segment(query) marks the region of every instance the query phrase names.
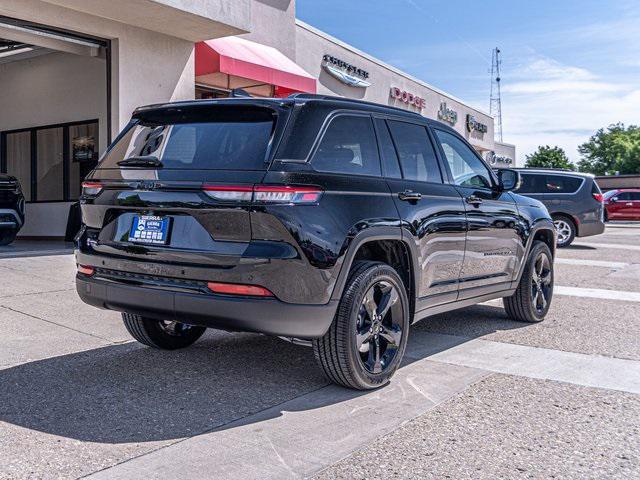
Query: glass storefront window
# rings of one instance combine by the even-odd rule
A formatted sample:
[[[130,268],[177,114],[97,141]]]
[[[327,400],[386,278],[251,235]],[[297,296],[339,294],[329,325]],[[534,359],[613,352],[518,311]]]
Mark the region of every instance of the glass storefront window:
[[[99,143],[98,138],[99,125],[97,120],[2,132],[0,136],[0,171],[17,177],[20,182],[27,201],[38,202],[76,201],[80,197],[81,183],[85,177],[97,164]]]
[[[8,134],[5,136],[6,167],[2,170],[17,178],[21,185],[24,195],[27,200],[31,200],[31,132],[27,131]]]

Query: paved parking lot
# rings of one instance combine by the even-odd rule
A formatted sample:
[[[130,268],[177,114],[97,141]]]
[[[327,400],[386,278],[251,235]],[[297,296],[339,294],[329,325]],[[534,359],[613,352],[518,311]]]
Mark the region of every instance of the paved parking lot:
[[[413,327],[406,362],[390,385],[367,395],[330,386],[316,369],[310,349],[259,335],[210,332],[191,349],[168,353],[147,349],[131,341],[116,313],[95,310],[80,303],[74,291],[74,263],[67,246],[22,244],[0,251],[0,452],[0,478],[299,478],[303,477],[332,478],[640,478],[640,225],[613,225],[601,236],[578,240],[574,247],[559,251],[556,269],[557,294],[546,322],[532,326],[509,321],[497,301],[433,317]]]

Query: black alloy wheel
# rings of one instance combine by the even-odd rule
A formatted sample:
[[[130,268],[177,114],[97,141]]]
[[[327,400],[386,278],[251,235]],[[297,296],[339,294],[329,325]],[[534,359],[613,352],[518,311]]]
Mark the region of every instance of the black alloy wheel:
[[[372,286],[365,295],[361,305],[356,326],[356,344],[363,366],[368,372],[377,374],[383,372],[391,365],[400,347],[403,333],[402,324],[403,311],[399,293],[394,285],[386,281],[380,281]]]
[[[524,268],[518,287],[512,296],[503,298],[504,308],[511,319],[518,321],[532,323],[543,321],[548,312],[553,298],[554,278],[553,258],[549,247],[541,241],[537,241],[533,245]]]
[[[352,268],[343,292],[334,321],[325,335],[313,341],[314,354],[320,367],[332,382],[352,389],[365,390],[377,388],[387,383],[400,365],[407,345],[409,325],[409,303],[406,288],[397,271],[389,265],[380,262],[358,261]]]
[[[552,269],[550,261],[545,252],[540,252],[535,259],[531,273],[532,274],[531,291],[532,302],[538,315],[543,315],[547,309],[552,291]]]

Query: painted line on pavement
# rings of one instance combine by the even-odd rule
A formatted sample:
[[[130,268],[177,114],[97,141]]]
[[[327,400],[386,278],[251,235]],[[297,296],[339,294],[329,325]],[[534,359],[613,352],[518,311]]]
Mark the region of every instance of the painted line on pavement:
[[[623,236],[636,237],[640,238],[640,229],[634,229],[631,231],[621,231],[624,230],[632,230],[628,228],[626,229],[620,229],[620,231],[618,231],[610,229],[606,230],[605,235],[618,236]]]
[[[616,300],[636,302],[640,302],[640,292],[635,292],[590,288],[571,287],[559,286],[554,286],[554,294],[559,295],[593,298],[611,300]]]
[[[611,249],[629,250],[636,251],[640,251],[640,245],[629,245],[619,244],[603,243],[581,242],[575,242],[574,245],[577,246],[582,246],[598,248]]]
[[[592,260],[573,259],[561,258],[556,258],[553,263],[568,265],[591,266],[598,267],[602,267],[615,269],[619,269],[624,268],[630,265],[630,263],[620,262],[615,262]]]
[[[640,394],[640,361],[631,360],[561,351],[543,348],[452,336],[427,332],[414,332],[414,340],[407,350],[407,356],[423,358],[428,356],[429,360],[512,375],[557,381],[584,386],[616,390]],[[417,334],[420,339],[415,342]]]
[[[193,479],[226,478],[261,479],[306,478],[349,455],[379,437],[389,433],[408,421],[421,415],[465,389],[489,373],[478,370],[421,359],[400,369],[389,385],[373,392],[358,392],[331,385],[210,431],[156,450],[87,476],[92,479],[110,479],[186,478]]]

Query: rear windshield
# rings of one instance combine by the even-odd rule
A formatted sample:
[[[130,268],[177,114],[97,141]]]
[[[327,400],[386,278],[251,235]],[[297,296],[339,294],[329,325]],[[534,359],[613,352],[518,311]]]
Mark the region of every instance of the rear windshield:
[[[131,127],[107,153],[98,166],[98,169],[120,169],[118,162],[135,157],[154,157],[162,163],[162,169],[237,170],[265,170],[267,166],[267,153],[274,126],[274,114],[268,109],[246,108],[210,107],[206,112],[188,113],[180,111],[144,114],[135,120]]]

